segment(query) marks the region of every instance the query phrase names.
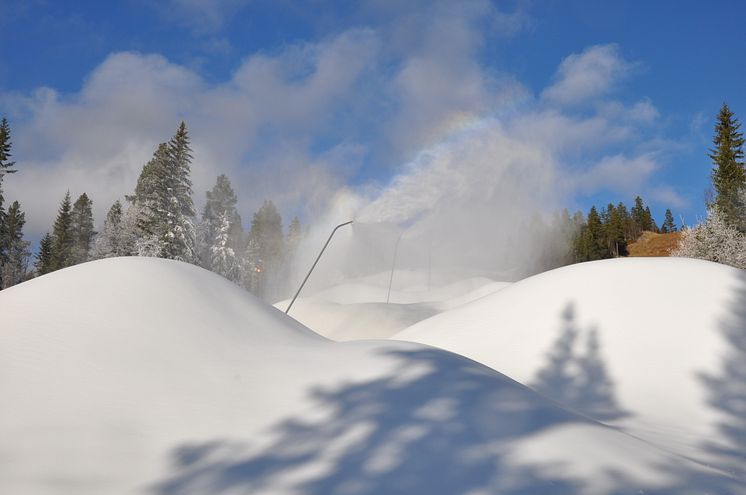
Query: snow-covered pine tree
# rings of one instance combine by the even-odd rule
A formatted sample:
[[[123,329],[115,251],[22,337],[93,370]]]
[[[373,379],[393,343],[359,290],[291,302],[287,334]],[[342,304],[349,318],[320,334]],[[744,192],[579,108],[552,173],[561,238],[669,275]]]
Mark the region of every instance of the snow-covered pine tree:
[[[163,173],[162,191],[165,195],[163,206],[164,219],[166,229],[161,239],[163,246],[162,257],[193,263],[199,262],[196,250],[195,210],[193,202],[190,175],[192,157],[186,125],[182,120],[175,135],[168,143],[167,152],[167,158],[163,166]]]
[[[72,251],[71,264],[77,264],[85,262],[89,259],[91,248],[95,234],[93,221],[92,208],[92,202],[85,192],[75,201],[71,212],[72,230],[74,238],[74,243]]]
[[[126,198],[131,202],[127,214],[134,239],[134,254],[142,256],[162,256],[161,239],[166,231],[166,226],[163,217],[165,213],[165,191],[164,178],[165,172],[164,165],[168,158],[168,147],[167,143],[161,143],[148,163],[144,165],[137,182],[134,194]]]
[[[8,288],[21,282],[25,279],[28,267],[28,261],[31,253],[29,252],[30,243],[23,239],[23,228],[25,224],[25,214],[21,211],[19,201],[14,201],[9,208],[5,218],[7,245],[7,259],[2,266],[2,273],[0,277],[2,281],[2,289]]]
[[[117,199],[108,212],[101,232],[96,237],[92,253],[92,259],[100,259],[112,257],[129,255],[130,253],[125,250],[122,240],[123,216],[123,209],[120,201]]]
[[[231,232],[232,222],[227,212],[223,212],[218,219],[219,227],[214,239],[210,247],[210,257],[209,261],[211,270],[234,282],[240,282],[241,276],[241,260],[237,253],[232,246]]]
[[[40,242],[39,249],[35,257],[34,267],[37,275],[42,275],[53,271],[52,265],[53,263],[53,238],[48,231],[42,238]]]
[[[72,265],[72,259],[75,240],[72,224],[72,206],[69,192],[68,190],[59,208],[57,217],[54,223],[52,237],[53,237],[51,271],[67,267]]]
[[[206,193],[207,199],[202,215],[202,219],[197,229],[198,249],[200,256],[201,265],[208,270],[215,270],[212,264],[213,248],[225,246],[230,247],[238,258],[243,244],[243,231],[241,223],[241,218],[236,209],[237,198],[228,178],[221,174],[217,179],[216,183],[212,190]],[[227,234],[220,231],[224,229],[223,222],[228,220],[227,240],[222,237]],[[240,275],[228,278],[235,282],[240,282]]]

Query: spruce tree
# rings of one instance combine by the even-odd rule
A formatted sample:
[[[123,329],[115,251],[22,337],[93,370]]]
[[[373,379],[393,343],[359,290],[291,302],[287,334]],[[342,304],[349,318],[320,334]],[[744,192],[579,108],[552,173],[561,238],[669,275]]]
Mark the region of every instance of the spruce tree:
[[[19,201],[14,201],[7,211],[5,224],[6,226],[7,252],[7,259],[2,265],[2,273],[0,273],[1,287],[4,289],[17,284],[21,282],[25,279],[28,265],[29,251],[30,243],[23,239],[23,228],[25,224],[25,214],[21,211]]]
[[[164,169],[164,180],[163,184],[167,198],[165,209],[166,231],[163,236],[163,257],[189,262],[197,262],[195,231],[195,211],[193,202],[190,175],[192,154],[186,125],[182,120],[175,135],[168,143],[167,156]]]
[[[34,264],[37,275],[42,275],[53,271],[53,246],[54,242],[52,236],[47,232],[41,240]]]
[[[3,185],[3,179],[6,174],[15,173],[17,170],[11,167],[16,163],[10,160],[11,152],[10,128],[7,119],[3,118],[0,122],[0,269],[8,260],[8,252],[10,241],[8,229],[6,222],[6,214],[4,206]]]
[[[77,264],[82,263],[88,260],[93,240],[96,233],[94,230],[92,210],[92,202],[84,192],[74,203],[71,213],[72,230],[74,242],[71,259],[71,264]]]
[[[661,233],[669,233],[676,232],[677,228],[671,211],[670,209],[666,209],[664,222],[661,228]]]
[[[219,247],[223,249],[228,246],[238,257],[243,245],[243,229],[241,223],[241,218],[236,209],[237,198],[228,178],[224,175],[219,175],[213,190],[206,192],[207,200],[202,215],[202,219],[198,228],[198,247],[201,264],[205,269],[214,270],[211,260],[214,255],[214,248]],[[227,277],[235,282],[240,280],[235,277]],[[224,232],[226,219],[228,223],[227,232]],[[225,274],[220,269],[216,271]]]
[[[123,209],[120,201],[117,199],[108,212],[101,232],[96,236],[92,256],[95,259],[100,259],[119,256],[125,256],[129,254],[124,248],[123,238]]]
[[[270,297],[269,288],[269,282],[272,277],[276,276],[284,253],[284,238],[282,224],[282,218],[271,200],[265,200],[262,206],[253,216],[249,238],[256,246],[256,257],[258,264],[255,270],[258,279],[256,285],[259,296]]]
[[[160,143],[152,158],[143,168],[138,178],[134,195],[126,197],[131,203],[128,213],[132,219],[136,248],[136,254],[142,255],[162,256],[161,242],[166,231],[165,214],[167,200],[166,187],[164,183],[165,169],[165,164],[168,158],[168,147],[167,143]],[[143,252],[146,245],[151,247],[147,254]]]
[[[744,168],[743,135],[739,130],[741,124],[724,102],[718,115],[713,140],[714,147],[708,154],[713,163],[712,180],[715,191],[713,202],[718,208],[727,222],[742,231],[746,231],[746,207],[740,199],[740,192],[746,188],[746,172]]]
[[[70,195],[68,190],[59,208],[57,217],[54,223],[52,237],[53,237],[52,254],[51,270],[56,270],[67,267],[72,265],[75,242],[75,238],[73,230],[72,209]]]
[[[301,224],[297,216],[293,218],[293,219],[289,225],[287,238],[286,245],[286,249],[289,256],[294,256],[299,246],[302,239],[302,233]],[[565,215],[566,213],[569,220],[569,216],[565,209]]]

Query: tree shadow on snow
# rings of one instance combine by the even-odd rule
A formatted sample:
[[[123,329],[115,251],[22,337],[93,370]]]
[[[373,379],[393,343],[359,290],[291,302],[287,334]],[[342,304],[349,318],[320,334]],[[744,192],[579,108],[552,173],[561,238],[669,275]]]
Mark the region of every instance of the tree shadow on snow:
[[[551,402],[538,400],[533,393],[509,379],[465,359],[437,350],[381,350],[396,361],[398,368],[384,378],[332,388],[319,388],[312,391],[313,399],[321,408],[331,408],[331,416],[321,420],[308,420],[300,416],[282,420],[272,431],[274,442],[257,452],[239,442],[227,440],[182,445],[172,452],[175,474],[153,488],[159,495],[268,493],[339,494],[456,494],[482,490],[519,495],[542,493],[558,495],[576,493],[578,486],[571,481],[544,477],[538,468],[516,466],[508,462],[504,451],[507,441],[536,433],[548,427],[580,420],[576,416],[556,408]]]
[[[733,493],[746,493],[746,271],[741,271],[731,304],[731,313],[721,324],[722,330],[727,346],[722,358],[720,370],[717,374],[702,373],[699,377],[708,391],[708,404],[720,413],[721,419],[717,426],[720,436],[719,440],[709,442],[705,447],[735,479],[732,486]]]
[[[614,390],[614,385],[602,357],[599,333],[595,327],[584,332],[576,321],[576,309],[571,301],[565,307],[562,313],[562,322],[559,335],[546,356],[546,363],[537,373],[531,385],[535,390],[565,406],[598,421],[605,422],[612,422],[628,415],[619,405]],[[579,338],[585,334],[585,348],[580,350]]]

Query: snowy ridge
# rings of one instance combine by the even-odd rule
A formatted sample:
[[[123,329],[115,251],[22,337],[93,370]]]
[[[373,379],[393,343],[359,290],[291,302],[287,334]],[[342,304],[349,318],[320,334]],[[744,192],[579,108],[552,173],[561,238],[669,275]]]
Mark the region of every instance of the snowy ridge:
[[[59,271],[0,293],[0,390],[4,403],[0,411],[0,493],[45,494],[216,494],[259,493],[285,494],[480,493],[734,493],[741,487],[731,478],[662,451],[625,434],[568,411],[509,378],[465,358],[418,344],[390,341],[332,342],[317,336],[289,318],[213,274],[185,264],[155,259],[121,258],[90,263]]]
[[[569,266],[525,279],[497,293],[420,322],[394,336],[398,339],[426,343],[472,358],[533,387],[560,402],[671,450],[744,476],[746,460],[738,431],[744,431],[743,420],[725,406],[734,387],[742,387],[742,377],[735,370],[746,367],[746,315],[743,304],[746,299],[746,276],[743,271],[713,263],[689,259],[659,258],[608,260]]]

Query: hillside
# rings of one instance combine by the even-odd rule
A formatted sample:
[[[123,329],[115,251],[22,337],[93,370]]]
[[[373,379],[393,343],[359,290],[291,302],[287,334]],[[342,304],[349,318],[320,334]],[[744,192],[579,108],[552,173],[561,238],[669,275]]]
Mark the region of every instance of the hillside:
[[[0,395],[4,398],[0,416],[0,494],[192,494],[415,494],[494,493],[511,494],[714,493],[734,482],[728,477],[574,413],[496,371],[459,356],[418,344],[383,340],[342,343],[330,342],[212,273],[183,263],[145,258],[119,258],[88,263],[48,274],[0,293]]]
[[[671,251],[677,247],[681,237],[681,232],[667,233],[663,234],[647,231],[645,231],[638,240],[628,245],[627,249],[630,257],[665,257],[670,256]]]
[[[746,298],[746,276],[743,271],[715,263],[679,258],[634,259],[626,258],[570,265],[523,280],[494,294],[420,322],[394,336],[399,339],[420,342],[456,352],[502,372],[591,417],[616,425],[660,446],[744,476],[744,440],[746,410],[737,399],[746,367],[746,314],[742,303]]]

